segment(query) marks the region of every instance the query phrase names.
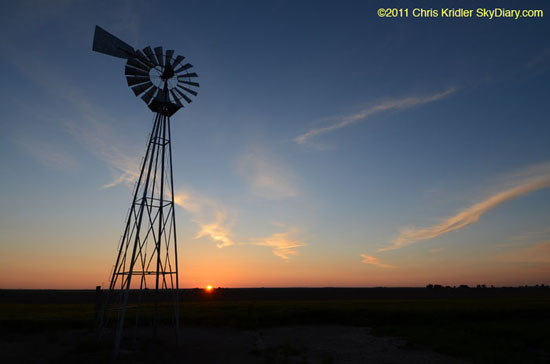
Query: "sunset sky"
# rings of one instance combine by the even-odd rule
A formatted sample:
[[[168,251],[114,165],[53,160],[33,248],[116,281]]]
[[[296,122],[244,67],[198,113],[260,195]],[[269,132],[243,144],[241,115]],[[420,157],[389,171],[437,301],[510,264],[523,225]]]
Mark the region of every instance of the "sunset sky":
[[[545,1],[499,2],[500,7],[545,10],[542,19],[381,19],[376,14],[378,7],[403,6],[411,2],[311,1],[13,1],[0,4],[1,131],[0,136],[0,288],[91,288],[108,285],[139,165],[154,116],[126,85],[123,60],[91,51],[96,23],[136,48],[163,46],[186,56],[200,77],[200,91],[194,102],[171,118],[181,287],[375,286],[424,286],[429,283],[507,285],[550,284],[550,4]],[[495,2],[448,2],[472,9]],[[420,1],[417,7],[441,7],[444,1]]]

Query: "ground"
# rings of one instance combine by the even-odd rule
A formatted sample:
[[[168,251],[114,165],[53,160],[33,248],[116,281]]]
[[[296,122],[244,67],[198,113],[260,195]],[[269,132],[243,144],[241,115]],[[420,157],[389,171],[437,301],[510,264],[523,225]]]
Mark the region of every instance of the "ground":
[[[173,329],[168,328],[174,315],[170,305],[159,305],[159,333],[155,341],[152,335],[152,300],[143,300],[140,310],[138,330],[134,330],[136,308],[128,308],[124,339],[119,358],[121,363],[370,363],[550,363],[550,288],[533,288],[497,289],[487,288],[469,289],[217,289],[210,294],[200,290],[181,290],[180,295],[181,346],[177,347]],[[18,291],[0,290],[0,363],[108,363],[113,353],[115,310],[99,344],[96,339],[94,320],[96,303],[95,291]]]
[[[389,363],[402,364],[409,363],[469,363],[468,360],[454,358],[428,350],[411,348],[404,340],[398,338],[373,336],[370,328],[335,325],[327,325],[315,326],[306,326],[277,327],[254,330],[243,330],[228,328],[208,328],[186,327],[181,328],[181,345],[177,347],[173,330],[166,328],[159,329],[159,340],[153,340],[151,330],[140,330],[134,343],[133,330],[129,331],[119,355],[119,363],[232,363],[236,364],[257,363]],[[94,333],[86,329],[63,331],[46,335],[36,334],[15,336],[1,343],[2,363],[57,363],[62,362],[97,363],[111,360],[111,337],[107,336],[104,341],[109,343],[96,344]]]

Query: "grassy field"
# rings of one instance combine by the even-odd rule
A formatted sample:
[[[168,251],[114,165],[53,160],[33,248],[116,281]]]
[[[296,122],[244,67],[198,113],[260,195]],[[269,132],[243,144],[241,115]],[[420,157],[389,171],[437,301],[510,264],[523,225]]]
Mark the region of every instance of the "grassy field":
[[[309,301],[301,300],[257,301],[201,301],[181,303],[181,325],[186,326],[217,327],[231,327],[244,330],[276,326],[337,324],[373,327],[373,334],[403,337],[407,340],[409,349],[426,348],[454,356],[470,359],[477,363],[541,363],[550,361],[550,297],[537,296],[533,297],[505,298],[384,299],[340,300]],[[0,303],[0,334],[4,337],[11,335],[81,328],[93,329],[94,309],[93,304],[42,304]],[[164,306],[161,317],[167,322],[170,311]],[[148,322],[147,313],[141,315],[143,323]]]

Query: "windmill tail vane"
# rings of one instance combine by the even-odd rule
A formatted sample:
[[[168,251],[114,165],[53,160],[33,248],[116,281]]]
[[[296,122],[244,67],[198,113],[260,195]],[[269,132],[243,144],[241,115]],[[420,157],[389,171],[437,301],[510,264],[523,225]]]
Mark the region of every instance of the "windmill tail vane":
[[[98,340],[102,337],[112,319],[116,319],[114,357],[119,354],[126,315],[135,314],[135,325],[137,330],[141,310],[153,309],[153,314],[145,317],[152,317],[154,334],[156,335],[160,314],[159,304],[171,300],[177,339],[179,335],[179,289],[177,243],[173,180],[170,117],[187,104],[191,103],[199,84],[196,80],[198,75],[191,70],[193,66],[185,61],[185,56],[174,55],[174,50],[163,51],[163,47],[136,49],[100,27],[96,26],[92,50],[126,60],[125,74],[128,85],[136,96],[141,98],[155,114],[146,152],[141,164],[139,174],[111,277],[108,291],[105,296],[97,316]]]

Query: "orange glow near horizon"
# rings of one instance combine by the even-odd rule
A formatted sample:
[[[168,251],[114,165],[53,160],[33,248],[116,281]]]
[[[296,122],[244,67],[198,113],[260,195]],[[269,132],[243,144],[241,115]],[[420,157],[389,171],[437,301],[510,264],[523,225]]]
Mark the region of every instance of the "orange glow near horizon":
[[[550,270],[545,252],[546,243],[541,243],[528,250],[511,249],[499,256],[475,260],[467,264],[452,259],[450,248],[427,256],[414,256],[418,261],[405,260],[396,255],[381,259],[382,264],[390,264],[396,268],[388,269],[375,265],[362,263],[360,254],[345,256],[332,255],[329,259],[322,255],[310,256],[305,253],[286,261],[274,256],[270,250],[255,250],[256,247],[242,245],[220,249],[214,245],[210,246],[200,245],[201,249],[207,250],[206,258],[194,260],[182,259],[180,267],[179,287],[183,289],[201,288],[206,295],[215,294],[216,287],[233,288],[276,287],[374,287],[378,286],[393,287],[423,287],[429,284],[457,285],[464,284],[472,286],[479,284],[507,286],[547,284]],[[88,255],[81,254],[71,259],[40,250],[31,256],[0,254],[0,289],[93,289],[98,285],[108,289],[110,278],[108,274],[112,261],[110,256]],[[199,244],[183,244],[183,256],[200,256]],[[519,264],[515,260],[529,263]],[[206,289],[209,284],[213,290]]]
[[[235,288],[258,287],[325,287],[329,286],[364,287],[384,286],[389,287],[423,287],[430,283],[449,285],[467,284],[473,286],[480,284],[503,286],[546,284],[549,271],[549,266],[507,266],[505,262],[514,257],[504,256],[498,265],[472,266],[466,271],[461,264],[449,264],[432,268],[410,267],[402,267],[397,260],[395,269],[386,269],[362,263],[360,255],[355,266],[338,261],[328,266],[313,262],[304,262],[300,264],[285,263],[275,259],[266,262],[252,261],[247,265],[240,259],[223,262],[219,261],[214,257],[209,261],[192,266],[183,265],[182,270],[187,273],[180,275],[180,289],[202,287],[205,293],[212,294],[216,287]],[[16,269],[12,261],[0,266],[0,289],[93,289],[98,285],[108,287],[109,278],[105,272],[109,268],[98,264],[83,264],[79,267],[72,264],[49,263],[41,265],[33,260],[34,265],[19,274],[12,274]],[[216,285],[203,283],[206,276],[215,281]],[[285,270],[277,270],[277,264],[285,264]]]

